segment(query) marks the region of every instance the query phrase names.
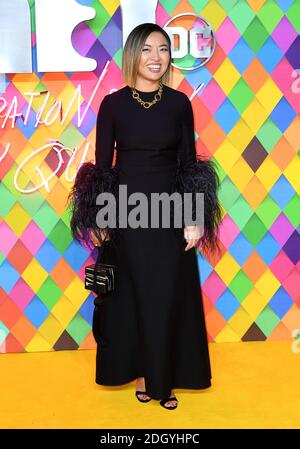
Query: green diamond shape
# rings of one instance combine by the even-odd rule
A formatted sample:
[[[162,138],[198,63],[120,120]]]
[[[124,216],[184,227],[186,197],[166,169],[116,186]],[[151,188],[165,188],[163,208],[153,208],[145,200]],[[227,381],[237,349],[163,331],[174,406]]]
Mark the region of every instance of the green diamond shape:
[[[64,130],[60,135],[60,140],[67,149],[73,150],[74,147],[78,147],[82,144],[85,139],[82,135],[78,128],[71,122]],[[71,152],[67,151],[68,155],[71,156]]]
[[[228,15],[234,24],[241,34],[244,32],[255,15],[255,14],[249,5],[246,1],[247,0],[239,0],[236,4],[228,13]]]
[[[243,270],[241,269],[233,279],[228,286],[228,287],[235,296],[239,301],[241,303],[245,298],[251,290],[253,288],[253,284],[246,274],[245,274]]]
[[[96,12],[95,18],[86,22],[86,23],[97,37],[98,37],[109,22],[111,20],[111,16],[107,11],[103,5],[99,0],[94,0],[90,6],[94,8]]]
[[[256,319],[255,321],[256,323],[266,336],[270,335],[280,321],[279,317],[278,317],[272,309],[267,305]]]
[[[44,233],[47,237],[59,220],[59,217],[53,209],[48,203],[46,200],[44,202],[37,212],[33,217],[33,219],[35,222]]]
[[[282,135],[282,133],[270,117],[264,122],[264,123],[259,130],[256,135],[256,136],[261,143],[264,148],[270,153],[276,144],[280,139]]]
[[[289,20],[299,35],[300,33],[300,4],[299,0],[297,0],[293,2],[287,12],[286,11],[286,16]]]
[[[280,207],[277,204],[268,194],[263,201],[256,210],[256,214],[267,228],[271,228],[270,227],[274,222],[280,213],[281,211]]]
[[[244,111],[249,105],[254,96],[254,94],[247,84],[243,78],[240,78],[228,95],[228,97],[233,104],[240,113],[241,115]]]
[[[229,214],[236,224],[238,225],[239,229],[242,229],[248,221],[252,215],[253,214],[253,210],[246,200],[244,198],[241,194],[236,202],[233,205],[228,211]]]
[[[0,199],[1,197],[0,206],[0,216],[2,217],[6,217],[6,216],[16,202],[15,196],[11,193],[9,189],[3,184],[5,183],[0,182]]]
[[[254,53],[257,53],[263,45],[267,39],[269,35],[268,33],[261,22],[257,17],[254,17],[254,18],[247,28],[243,35],[244,38]]]
[[[39,297],[50,311],[60,298],[61,297],[63,292],[50,276],[48,276],[40,288],[37,293]]]
[[[68,325],[66,329],[67,331],[72,337],[76,342],[79,346],[81,344],[83,340],[84,340],[91,330],[91,327],[83,317],[78,313],[77,313]]]
[[[260,20],[268,32],[270,35],[276,26],[284,15],[283,11],[280,8],[276,3],[275,1],[266,1],[260,9],[257,14],[257,16]]]
[[[267,232],[267,228],[266,227],[255,213],[254,213],[243,229],[242,231],[244,235],[253,246],[256,246],[261,240],[266,233]]]
[[[237,188],[227,175],[226,177],[223,181],[220,187],[218,196],[222,205],[226,210],[230,209],[240,194],[239,190]]]
[[[295,194],[287,204],[283,210],[285,215],[293,225],[296,229],[300,224],[300,200],[299,196],[295,192]]]
[[[32,216],[37,212],[45,200],[45,198],[41,195],[39,191],[36,191],[36,192],[28,194],[28,195],[25,194],[19,198],[19,202],[31,217]]]
[[[59,220],[49,235],[48,238],[58,250],[62,255],[66,250],[72,241],[73,240],[71,236],[70,231],[63,221]]]

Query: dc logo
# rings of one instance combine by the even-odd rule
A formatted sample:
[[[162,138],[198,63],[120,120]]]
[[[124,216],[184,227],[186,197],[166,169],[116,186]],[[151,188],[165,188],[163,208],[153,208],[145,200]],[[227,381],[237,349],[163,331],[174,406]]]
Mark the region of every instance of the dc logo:
[[[172,46],[171,51],[173,60],[172,65],[177,68],[183,70],[195,70],[204,65],[210,60],[214,52],[216,44],[216,38],[215,33],[208,21],[204,18],[192,13],[181,13],[169,19],[163,27],[168,34],[170,38]]]

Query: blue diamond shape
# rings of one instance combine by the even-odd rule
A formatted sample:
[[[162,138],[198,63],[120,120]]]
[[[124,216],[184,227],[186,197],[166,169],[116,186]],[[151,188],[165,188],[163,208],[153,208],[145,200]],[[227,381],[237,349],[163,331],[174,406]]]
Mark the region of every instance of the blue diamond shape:
[[[257,57],[264,67],[269,73],[271,73],[277,65],[283,56],[283,52],[282,52],[274,41],[270,35],[269,37],[261,48],[257,54]]]
[[[80,244],[77,241],[73,240],[67,249],[64,253],[64,257],[68,263],[72,268],[76,273],[81,267],[88,257],[90,253],[89,251],[88,251]]]
[[[217,309],[222,315],[226,320],[230,319],[231,317],[236,311],[240,306],[240,303],[228,288],[226,288],[226,289],[215,304],[215,306]]]
[[[290,308],[294,302],[282,286],[276,291],[276,292],[269,302],[269,305],[274,311],[281,320],[282,318]]]
[[[283,174],[282,174],[278,180],[276,182],[270,191],[270,196],[274,199],[281,209],[283,209],[289,202],[293,196],[295,192],[295,191]]]
[[[6,293],[9,293],[14,286],[20,276],[20,275],[10,263],[6,258],[1,265],[0,268],[0,284],[3,289]]]
[[[277,126],[281,131],[283,133],[291,123],[296,115],[295,111],[294,110],[289,103],[285,98],[286,97],[282,97],[281,99],[275,107],[270,115],[272,119]]]
[[[228,250],[229,250],[230,253],[238,263],[242,266],[248,258],[253,251],[253,247],[250,243],[242,233],[240,233],[230,246]]]
[[[280,246],[274,238],[268,231],[261,240],[256,247],[256,250],[260,256],[264,261],[267,265],[269,265],[277,255],[281,248]]]
[[[39,296],[34,296],[32,300],[29,304],[24,311],[24,315],[30,320],[33,325],[37,328],[42,324],[49,314],[50,313],[48,309],[44,304],[38,297]]]
[[[223,129],[226,133],[229,133],[238,120],[240,115],[236,108],[234,106],[228,98],[225,98],[225,99],[217,111],[214,115],[215,118],[219,124]]]
[[[242,36],[241,37],[233,48],[229,53],[228,55],[230,59],[234,65],[240,73],[243,73],[246,68],[247,68],[253,59],[254,59],[255,55],[254,53],[245,40]]]
[[[35,257],[44,269],[48,272],[50,272],[56,264],[61,257],[60,253],[57,249],[52,243],[51,241],[47,240],[46,240],[36,253]]]
[[[87,298],[81,306],[79,310],[79,312],[87,322],[91,325],[92,325],[93,314],[94,308],[94,300],[96,296],[91,292]]]
[[[199,274],[201,281],[201,283],[204,283],[210,274],[213,270],[213,268],[206,258],[204,257],[200,251],[199,251],[197,255],[198,266],[199,270]]]

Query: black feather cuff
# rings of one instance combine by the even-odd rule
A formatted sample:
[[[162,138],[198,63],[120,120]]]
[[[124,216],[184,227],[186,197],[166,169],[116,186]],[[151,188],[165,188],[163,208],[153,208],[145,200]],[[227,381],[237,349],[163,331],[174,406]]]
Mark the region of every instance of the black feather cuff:
[[[74,184],[68,196],[68,201],[71,212],[70,227],[73,238],[83,244],[85,243],[88,247],[93,248],[93,244],[91,238],[91,230],[100,243],[108,239],[112,242],[116,240],[116,228],[111,227],[99,228],[96,222],[96,216],[102,206],[96,205],[96,198],[101,193],[108,192],[113,194],[117,203],[118,193],[119,177],[117,168],[113,167],[108,169],[103,169],[90,162],[85,162],[80,167],[76,175]],[[116,210],[116,222],[119,213]]]
[[[194,220],[196,216],[196,198],[195,193],[204,193],[204,228],[202,236],[200,240],[202,247],[207,248],[215,249],[218,245],[217,231],[222,217],[221,207],[218,198],[217,193],[220,183],[213,161],[200,159],[197,154],[197,159],[183,168],[179,164],[177,170],[175,184],[175,191],[179,192],[182,196],[186,192],[192,193],[192,216]]]

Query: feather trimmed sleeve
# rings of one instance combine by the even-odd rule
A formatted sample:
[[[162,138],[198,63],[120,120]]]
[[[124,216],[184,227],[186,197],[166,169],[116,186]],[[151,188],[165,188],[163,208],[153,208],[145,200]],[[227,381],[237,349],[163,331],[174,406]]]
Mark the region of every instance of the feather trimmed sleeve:
[[[68,199],[71,209],[71,216],[70,225],[73,238],[86,245],[92,248],[91,231],[92,231],[101,244],[105,239],[114,240],[116,235],[115,231],[116,227],[107,226],[99,227],[96,220],[97,214],[102,206],[96,205],[96,199],[100,193],[110,193],[117,199],[119,179],[117,169],[112,166],[114,151],[115,138],[113,117],[110,98],[110,94],[107,94],[102,101],[97,115],[96,128],[95,157],[95,164],[91,162],[85,162],[80,165],[76,175],[74,184],[70,192]],[[116,209],[113,212],[116,220]]]
[[[202,246],[213,248],[217,247],[217,233],[221,218],[221,209],[217,194],[219,186],[219,178],[215,167],[213,161],[202,159],[196,154],[194,127],[194,118],[192,106],[188,97],[184,93],[184,103],[182,112],[181,127],[181,138],[178,149],[178,166],[176,176],[176,190],[182,195],[189,192],[192,193],[192,218],[195,219],[196,215],[196,193],[204,193],[204,227],[201,239]],[[201,217],[201,211],[198,211],[200,215]],[[185,222],[184,225],[190,225]]]

